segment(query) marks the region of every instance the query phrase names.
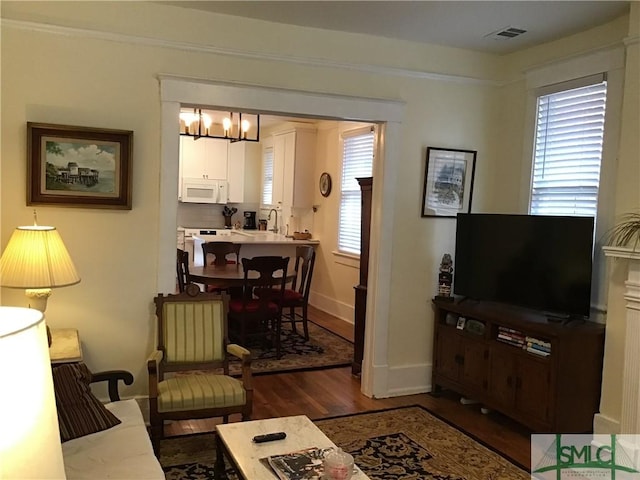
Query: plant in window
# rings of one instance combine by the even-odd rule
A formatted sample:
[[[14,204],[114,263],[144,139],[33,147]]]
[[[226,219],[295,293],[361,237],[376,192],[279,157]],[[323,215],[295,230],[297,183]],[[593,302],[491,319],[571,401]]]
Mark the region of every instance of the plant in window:
[[[605,234],[605,242],[609,245],[621,247],[629,247],[635,250],[640,244],[640,212],[633,212],[622,215],[621,221]]]

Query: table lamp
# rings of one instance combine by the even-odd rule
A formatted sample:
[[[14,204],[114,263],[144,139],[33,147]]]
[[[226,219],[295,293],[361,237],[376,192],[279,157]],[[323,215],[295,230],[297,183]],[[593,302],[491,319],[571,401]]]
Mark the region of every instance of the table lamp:
[[[0,306],[0,377],[3,387],[3,393],[0,397],[0,478],[13,479],[66,479],[63,459],[57,415],[50,361],[45,330],[44,316],[40,311],[21,307],[12,307]]]
[[[0,285],[13,288],[25,288],[25,294],[29,299],[29,306],[45,313],[47,300],[51,293],[51,288],[62,287],[80,283],[80,278],[65,246],[58,232],[55,227],[37,225],[34,211],[34,226],[18,226],[13,233],[0,260]]]

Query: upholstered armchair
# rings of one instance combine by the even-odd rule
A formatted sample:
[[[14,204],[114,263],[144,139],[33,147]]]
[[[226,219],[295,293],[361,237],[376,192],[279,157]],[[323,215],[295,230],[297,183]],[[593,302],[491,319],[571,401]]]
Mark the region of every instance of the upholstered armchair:
[[[164,434],[164,421],[221,417],[226,424],[230,414],[240,414],[243,421],[250,419],[253,399],[250,351],[240,346],[229,343],[227,329],[228,295],[198,292],[193,294],[188,292],[172,295],[158,295],[155,299],[157,323],[157,349],[148,357],[149,395],[151,434],[154,449],[158,452],[160,440]],[[242,378],[235,378],[229,375],[229,357],[236,357],[242,364]]]

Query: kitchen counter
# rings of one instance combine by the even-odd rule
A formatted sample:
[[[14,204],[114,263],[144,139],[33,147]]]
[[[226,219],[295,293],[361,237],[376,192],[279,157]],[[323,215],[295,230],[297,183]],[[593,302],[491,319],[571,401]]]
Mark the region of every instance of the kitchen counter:
[[[190,253],[190,261],[194,266],[203,265],[202,244],[206,242],[231,242],[242,245],[239,258],[248,258],[267,255],[288,256],[294,261],[295,257],[296,247],[300,245],[319,245],[319,240],[310,239],[306,240],[298,240],[268,231],[252,230],[237,230],[215,229],[216,235],[204,234],[200,233],[201,229],[190,229],[186,228],[185,247]]]
[[[228,230],[215,235],[197,234],[192,235],[194,239],[198,239],[204,242],[213,242],[220,241],[231,242],[241,244],[251,244],[255,245],[259,244],[272,245],[310,245],[319,244],[318,240],[311,239],[307,240],[296,240],[281,234],[276,234],[272,232],[258,231],[254,231],[250,232],[237,230]]]

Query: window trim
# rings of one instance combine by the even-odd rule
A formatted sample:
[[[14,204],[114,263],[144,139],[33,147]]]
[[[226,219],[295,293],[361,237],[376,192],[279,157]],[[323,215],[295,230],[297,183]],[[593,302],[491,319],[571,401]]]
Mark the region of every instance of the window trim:
[[[600,83],[607,80],[607,75],[606,71],[601,73],[595,74],[574,79],[539,87],[533,91],[536,98],[546,95],[557,93],[564,91],[588,86]]]

